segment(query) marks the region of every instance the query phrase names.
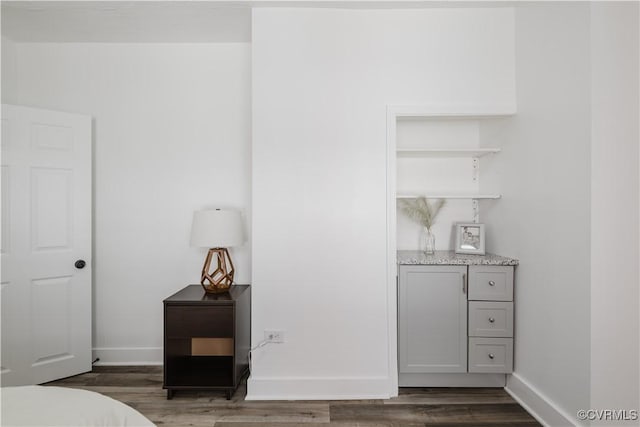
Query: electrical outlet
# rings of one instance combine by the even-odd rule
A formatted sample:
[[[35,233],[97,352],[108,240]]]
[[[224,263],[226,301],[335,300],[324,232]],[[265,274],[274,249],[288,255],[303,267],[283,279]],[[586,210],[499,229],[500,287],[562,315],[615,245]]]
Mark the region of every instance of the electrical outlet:
[[[285,342],[285,338],[284,331],[280,330],[265,330],[264,333],[264,340],[268,342],[277,343],[283,343]]]

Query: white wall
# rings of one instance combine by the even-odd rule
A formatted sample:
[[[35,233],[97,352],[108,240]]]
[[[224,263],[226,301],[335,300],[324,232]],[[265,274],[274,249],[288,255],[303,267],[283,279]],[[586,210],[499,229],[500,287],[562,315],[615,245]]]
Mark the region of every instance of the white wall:
[[[9,38],[2,36],[1,41],[1,82],[1,95],[3,103],[17,103],[17,85],[16,64],[17,60],[16,51],[16,44]]]
[[[249,398],[298,398],[383,396],[391,393],[386,276],[385,109],[387,104],[455,105],[514,104],[514,50],[518,93],[518,115],[481,130],[481,142],[502,144],[504,151],[482,167],[481,190],[502,192],[502,201],[483,203],[482,217],[488,228],[488,250],[521,258],[516,281],[516,370],[508,389],[553,426],[575,420],[576,409],[633,408],[638,405],[638,343],[637,339],[638,263],[638,5],[530,4],[517,6],[515,47],[510,9],[385,11],[258,9],[254,15],[254,283],[253,343],[260,341],[264,328],[286,329],[287,344],[266,346],[256,354]],[[95,232],[94,341],[103,363],[161,361],[162,299],[188,283],[197,283],[204,252],[187,246],[192,210],[219,205],[250,209],[250,46],[245,44],[210,45],[24,44],[2,38],[2,101],[94,115]],[[251,280],[249,245],[233,253],[240,283]]]
[[[639,53],[639,8],[637,2],[624,3],[594,3],[591,7],[591,74],[592,95],[591,112],[592,122],[591,161],[591,409],[640,409],[640,389],[638,379],[640,372],[640,358],[638,332],[639,236],[639,159],[640,80]],[[612,425],[611,421],[603,420],[599,425]],[[639,425],[637,419],[625,425]]]
[[[566,425],[576,421],[577,409],[590,409],[590,307],[591,157],[589,15],[589,3],[536,3],[516,7],[516,73],[518,114],[500,124],[484,128],[482,140],[502,143],[502,150],[483,171],[481,186],[498,187],[503,196],[498,203],[484,206],[484,220],[487,224],[487,249],[519,258],[520,264],[516,270],[515,311],[515,352],[514,373],[508,381],[508,389],[550,425]]]
[[[105,363],[162,363],[162,300],[188,284],[197,283],[206,250],[188,247],[192,212],[197,209],[219,206],[241,208],[248,214],[250,204],[250,46],[246,44],[16,44],[16,77],[17,97],[9,101],[30,106],[88,114],[94,117],[94,353]],[[232,250],[238,282],[250,282],[250,245]]]
[[[263,347],[255,352],[252,375],[248,384],[248,399],[293,399],[383,397],[394,393],[395,375],[389,328],[394,317],[395,293],[387,282],[386,105],[431,105],[445,109],[453,105],[469,106],[502,105],[514,108],[513,10],[509,9],[481,9],[378,11],[280,8],[276,9],[253,9],[253,258],[253,296],[252,341],[255,346],[263,337],[263,331],[268,328],[285,330],[287,343]]]

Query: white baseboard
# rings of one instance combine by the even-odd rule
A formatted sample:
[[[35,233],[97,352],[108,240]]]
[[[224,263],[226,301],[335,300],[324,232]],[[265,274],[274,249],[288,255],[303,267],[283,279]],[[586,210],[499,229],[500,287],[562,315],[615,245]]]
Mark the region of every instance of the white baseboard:
[[[513,374],[508,377],[505,389],[508,393],[538,421],[544,426],[555,427],[576,426],[572,417],[559,408],[554,404],[543,394],[517,374]]]
[[[93,360],[99,357],[99,361],[94,364],[96,366],[129,365],[163,365],[163,347],[146,347],[124,348],[111,347],[109,348],[93,348]]]
[[[343,377],[333,378],[256,378],[252,376],[247,381],[247,393],[246,400],[343,400],[366,399],[390,399],[389,389],[390,379],[386,377],[369,377],[347,378]]]

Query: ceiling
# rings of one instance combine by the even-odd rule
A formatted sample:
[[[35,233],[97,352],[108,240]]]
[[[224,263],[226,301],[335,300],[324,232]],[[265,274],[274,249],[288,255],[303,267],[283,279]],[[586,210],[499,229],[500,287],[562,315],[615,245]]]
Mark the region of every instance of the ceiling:
[[[1,35],[17,42],[172,42],[249,42],[251,38],[251,9],[245,4],[223,4],[219,2],[198,1],[47,1],[1,1]]]
[[[172,43],[251,42],[251,7],[322,7],[360,9],[459,7],[482,7],[513,6],[511,1],[438,1],[416,0],[204,0],[156,1],[152,0],[132,1],[105,0],[101,1],[7,1],[1,0],[1,35],[17,42],[32,42],[155,43]]]

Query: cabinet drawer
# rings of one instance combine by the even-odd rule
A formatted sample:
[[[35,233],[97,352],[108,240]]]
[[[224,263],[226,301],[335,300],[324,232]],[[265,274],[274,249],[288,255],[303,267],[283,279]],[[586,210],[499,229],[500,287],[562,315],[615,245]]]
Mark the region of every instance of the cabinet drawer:
[[[186,305],[183,306],[177,305],[166,307],[166,317],[165,321],[166,329],[166,334],[168,338],[182,337],[233,337],[233,306],[211,306],[213,307]]]
[[[509,302],[469,301],[469,314],[468,335],[474,337],[513,337],[513,303]]]
[[[511,373],[513,369],[513,338],[469,338],[469,351],[468,372],[475,373]]]
[[[469,281],[468,285],[469,291],[468,296],[468,300],[510,301],[513,299],[513,267],[507,266],[469,266]]]

